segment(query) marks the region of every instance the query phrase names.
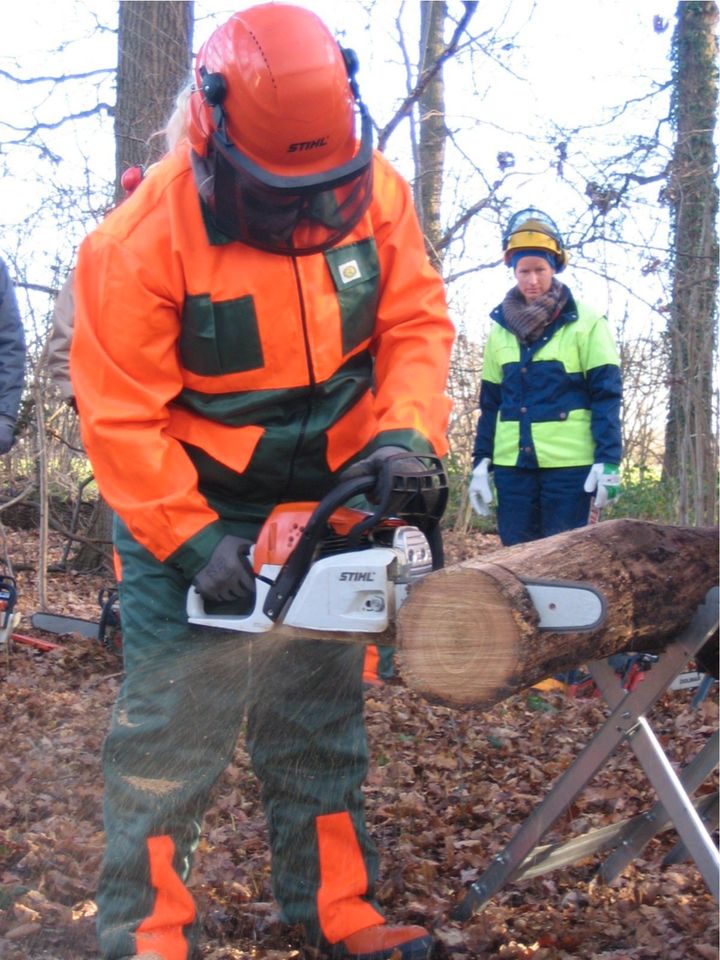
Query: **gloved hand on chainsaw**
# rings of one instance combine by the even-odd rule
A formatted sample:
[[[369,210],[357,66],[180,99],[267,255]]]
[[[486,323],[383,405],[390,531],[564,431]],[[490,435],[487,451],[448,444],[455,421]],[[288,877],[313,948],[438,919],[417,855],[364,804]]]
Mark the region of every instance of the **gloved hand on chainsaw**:
[[[399,454],[405,454],[404,459],[399,459],[393,464],[392,471],[395,476],[409,476],[426,471],[425,467],[421,460],[415,457],[406,449],[398,446],[388,445],[377,449],[367,457],[353,464],[341,472],[338,478],[339,483],[362,476],[375,476],[377,480],[375,487],[364,494],[370,503],[378,503],[382,496],[382,467],[389,458]]]
[[[489,479],[490,458],[485,457],[481,460],[473,470],[468,490],[471,504],[475,512],[481,516],[490,516],[490,506],[493,502],[493,494]]]
[[[253,541],[233,535],[225,535],[219,542],[213,551],[206,565],[200,569],[193,579],[193,584],[201,595],[207,599],[221,602],[242,599],[253,595],[255,590],[254,574],[249,558],[249,552]]]
[[[602,463],[595,463],[591,468],[584,485],[585,492],[590,493],[596,492],[593,504],[596,508],[601,509],[610,501],[617,500],[621,493],[619,467],[620,466]]]

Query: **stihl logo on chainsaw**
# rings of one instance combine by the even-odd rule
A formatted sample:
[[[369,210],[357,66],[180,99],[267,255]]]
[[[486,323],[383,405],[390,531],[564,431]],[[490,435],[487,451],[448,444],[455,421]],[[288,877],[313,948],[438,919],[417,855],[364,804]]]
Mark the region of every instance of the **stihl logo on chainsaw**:
[[[358,582],[360,581],[371,582],[375,580],[375,572],[369,571],[344,571],[339,573],[339,581],[347,581]]]

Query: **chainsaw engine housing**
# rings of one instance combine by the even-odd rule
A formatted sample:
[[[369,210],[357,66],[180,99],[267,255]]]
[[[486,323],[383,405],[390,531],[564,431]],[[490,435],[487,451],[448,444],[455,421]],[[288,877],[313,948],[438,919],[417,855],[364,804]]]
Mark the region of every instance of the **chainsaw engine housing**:
[[[284,616],[284,624],[310,629],[376,633],[384,631],[395,617],[399,606],[405,601],[410,584],[432,570],[432,560],[430,546],[424,534],[417,527],[403,526],[392,529],[392,544],[387,547],[375,544],[363,549],[323,557],[313,564]]]

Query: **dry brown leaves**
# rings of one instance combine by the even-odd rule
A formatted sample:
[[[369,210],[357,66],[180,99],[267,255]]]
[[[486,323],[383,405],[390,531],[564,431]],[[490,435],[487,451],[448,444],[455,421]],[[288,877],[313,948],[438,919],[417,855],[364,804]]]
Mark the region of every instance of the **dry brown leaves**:
[[[393,922],[422,922],[434,928],[445,960],[474,958],[640,960],[715,960],[718,955],[717,909],[696,868],[689,862],[662,869],[661,860],[677,838],[671,829],[654,839],[616,882],[605,886],[593,878],[598,856],[502,889],[480,913],[464,924],[450,920],[451,911],[471,882],[478,878],[604,719],[607,712],[599,699],[570,699],[558,694],[522,694],[482,713],[430,706],[397,682],[367,693],[367,720],[373,762],[366,787],[368,818],[382,855],[378,899]],[[93,892],[102,849],[100,748],[120,678],[119,659],[93,642],[67,638],[58,652],[41,653],[21,644],[0,653],[0,720],[3,742],[0,770],[0,956],[5,960],[90,960],[96,958]],[[191,885],[204,921],[203,960],[294,960],[302,956],[296,934],[281,924],[271,895],[266,831],[257,787],[241,742],[208,813]],[[544,840],[560,841],[644,811],[655,798],[630,749],[622,749],[571,805]],[[687,763],[717,726],[718,712],[714,698],[691,710],[692,691],[665,694],[650,720],[669,757],[677,764]],[[60,611],[93,618],[101,579],[53,575],[49,587],[50,605]],[[22,633],[32,634],[28,618],[36,604],[32,574],[19,576]],[[450,561],[496,546],[494,537],[449,544]],[[702,793],[718,788],[713,777],[702,786]],[[16,543],[14,555],[32,548]]]

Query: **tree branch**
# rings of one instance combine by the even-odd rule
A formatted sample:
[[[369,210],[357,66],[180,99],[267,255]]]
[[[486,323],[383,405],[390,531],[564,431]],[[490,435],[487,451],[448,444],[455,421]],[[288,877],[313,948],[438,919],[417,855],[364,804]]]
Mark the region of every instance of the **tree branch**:
[[[25,78],[12,74],[7,71],[0,69],[0,78],[4,78],[14,83],[21,85],[33,85],[41,83],[52,83],[59,84],[67,81],[84,80],[99,76],[106,76],[114,74],[117,71],[113,68],[103,68],[83,73],[73,74],[65,74],[58,76],[44,76]]]
[[[379,133],[378,138],[378,150],[383,151],[390,136],[404,118],[409,114],[429,83],[448,59],[454,55],[460,45],[460,39],[473,15],[478,5],[477,0],[466,0],[463,5],[465,9],[464,15],[457,24],[451,40],[434,63],[422,71],[415,86],[407,96],[393,117]]]
[[[101,101],[91,109],[66,116],[59,120],[52,123],[39,122],[31,127],[23,128],[15,126],[4,121],[0,121],[0,126],[12,131],[25,133],[23,137],[9,142],[15,145],[26,142],[41,130],[52,130],[57,129],[72,121],[85,119],[105,112],[111,118],[114,114],[114,106]]]

